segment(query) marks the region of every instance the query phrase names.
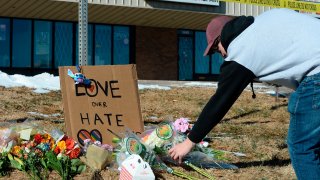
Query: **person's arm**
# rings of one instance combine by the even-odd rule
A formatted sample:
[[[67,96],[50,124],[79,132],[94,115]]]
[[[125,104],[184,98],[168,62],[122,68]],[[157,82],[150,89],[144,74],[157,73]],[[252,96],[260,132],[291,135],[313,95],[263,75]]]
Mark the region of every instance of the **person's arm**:
[[[213,127],[219,123],[243,91],[247,86],[256,76],[250,70],[234,61],[225,61],[222,65],[220,69],[220,74],[218,83],[218,87],[216,92],[211,98],[206,105],[202,111],[197,121],[193,127],[188,137],[193,143],[198,143],[211,131]]]

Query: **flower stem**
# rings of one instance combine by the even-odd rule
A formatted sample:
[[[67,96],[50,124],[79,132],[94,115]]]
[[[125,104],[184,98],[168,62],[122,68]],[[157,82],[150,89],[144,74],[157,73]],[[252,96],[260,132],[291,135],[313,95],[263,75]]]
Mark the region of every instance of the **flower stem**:
[[[194,180],[198,178],[195,178],[184,173],[183,173],[175,170],[171,173],[182,178],[183,178],[190,180]]]
[[[187,161],[183,162],[188,166],[190,167],[199,173],[208,178],[211,180],[215,180],[216,179],[202,169],[194,165]]]

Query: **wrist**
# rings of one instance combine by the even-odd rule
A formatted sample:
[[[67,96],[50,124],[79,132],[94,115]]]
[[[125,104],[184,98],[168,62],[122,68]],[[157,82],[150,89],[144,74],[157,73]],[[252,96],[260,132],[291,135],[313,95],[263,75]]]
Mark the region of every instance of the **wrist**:
[[[196,145],[194,144],[196,143],[192,142],[188,137],[185,141],[188,146],[193,147]]]

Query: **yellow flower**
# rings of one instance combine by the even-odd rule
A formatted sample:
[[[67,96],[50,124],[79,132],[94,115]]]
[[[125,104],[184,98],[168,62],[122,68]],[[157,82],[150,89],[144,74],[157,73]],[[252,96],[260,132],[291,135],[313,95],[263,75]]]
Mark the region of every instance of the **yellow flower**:
[[[65,141],[60,141],[60,143],[59,141],[57,145],[61,151],[64,151],[66,149],[66,145]]]
[[[17,154],[18,156],[21,150],[21,147],[19,146],[14,146],[12,150],[12,154],[17,156]]]
[[[50,149],[53,149],[55,146],[55,142],[54,141],[50,141]]]
[[[44,134],[44,138],[47,140],[51,140],[51,136],[48,134]]]

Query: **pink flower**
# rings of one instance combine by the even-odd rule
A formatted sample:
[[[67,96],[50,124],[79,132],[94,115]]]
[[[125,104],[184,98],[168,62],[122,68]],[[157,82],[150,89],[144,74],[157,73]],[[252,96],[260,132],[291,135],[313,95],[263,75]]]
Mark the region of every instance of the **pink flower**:
[[[86,145],[90,144],[91,143],[92,143],[91,139],[85,139],[83,143]]]
[[[94,141],[94,145],[101,147],[99,146],[101,146],[101,142],[99,141]]]
[[[173,124],[175,130],[179,132],[185,133],[189,128],[189,124],[187,119],[185,118],[180,118],[176,120]]]
[[[102,148],[108,151],[113,151],[113,146],[108,144],[102,144],[101,147]]]

